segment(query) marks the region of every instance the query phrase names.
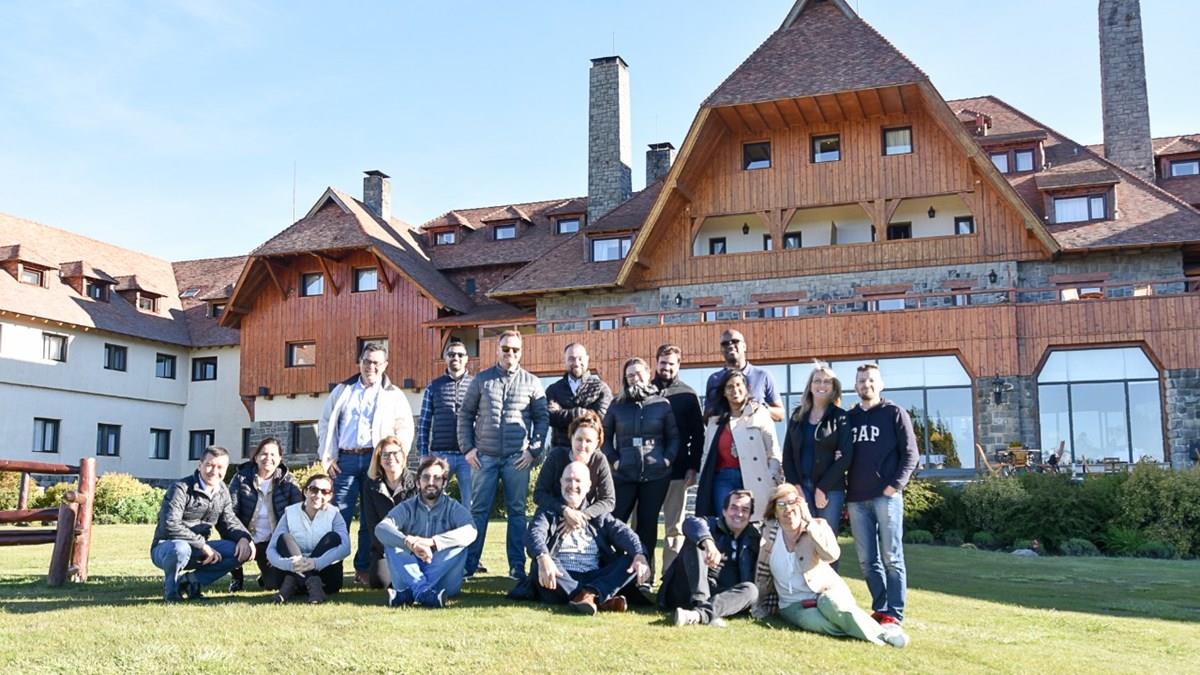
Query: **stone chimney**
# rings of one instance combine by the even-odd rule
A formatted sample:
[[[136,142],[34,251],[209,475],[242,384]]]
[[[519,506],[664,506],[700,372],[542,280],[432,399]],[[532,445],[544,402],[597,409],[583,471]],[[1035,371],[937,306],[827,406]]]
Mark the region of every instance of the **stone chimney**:
[[[390,199],[390,185],[389,176],[378,170],[364,171],[365,175],[363,182],[363,202],[374,214],[386,222],[390,221],[391,216]]]
[[[594,222],[630,197],[632,193],[632,158],[629,81],[628,66],[619,55],[592,59],[589,91],[588,222]]]
[[[647,187],[666,176],[670,169],[674,158],[674,146],[668,142],[650,144],[646,156],[645,181]]]
[[[1155,180],[1154,160],[1149,115],[1139,0],[1099,0],[1099,32],[1102,96],[1104,151],[1105,157],[1151,183]]]

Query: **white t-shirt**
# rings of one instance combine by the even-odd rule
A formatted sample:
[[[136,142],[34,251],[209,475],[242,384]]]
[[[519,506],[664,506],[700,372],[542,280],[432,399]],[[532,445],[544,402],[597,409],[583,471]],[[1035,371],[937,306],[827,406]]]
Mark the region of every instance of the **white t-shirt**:
[[[769,562],[770,569],[773,577],[776,591],[779,597],[779,607],[783,608],[802,601],[816,598],[817,594],[812,591],[805,581],[803,574],[803,565],[795,551],[788,551],[786,545],[786,538],[783,530],[780,526],[777,530]]]
[[[256,476],[255,480],[259,495],[251,528],[254,540],[256,544],[268,541],[273,534],[268,511],[270,507],[270,492],[272,480],[268,479],[264,480]]]

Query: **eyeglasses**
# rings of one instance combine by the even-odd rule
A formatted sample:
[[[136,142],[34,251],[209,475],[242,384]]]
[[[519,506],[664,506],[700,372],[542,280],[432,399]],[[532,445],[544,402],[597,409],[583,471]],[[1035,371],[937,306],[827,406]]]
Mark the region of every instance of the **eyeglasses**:
[[[385,451],[380,454],[380,460],[399,460],[402,454],[398,451]]]
[[[467,358],[467,352],[447,352],[445,357],[452,358]]]
[[[775,503],[776,508],[781,510],[785,510],[791,507],[799,505],[800,502],[798,498],[793,498],[789,500],[777,500]]]
[[[332,489],[327,489],[319,488],[314,486],[310,486],[306,491],[310,494],[317,495],[321,495],[328,496],[332,494]]]
[[[503,353],[514,353],[512,354],[520,353],[522,347],[516,347],[501,345],[500,348]]]
[[[735,344],[741,344],[743,341],[739,339],[732,339],[728,340],[722,340],[719,345],[724,348],[724,347],[728,347]]]

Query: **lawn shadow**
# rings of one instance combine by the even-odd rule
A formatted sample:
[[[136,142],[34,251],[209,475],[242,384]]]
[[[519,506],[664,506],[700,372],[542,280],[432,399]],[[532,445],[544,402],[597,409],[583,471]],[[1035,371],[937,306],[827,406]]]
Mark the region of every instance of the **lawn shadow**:
[[[1186,622],[1200,622],[1200,589],[1194,581],[1200,577],[1200,561],[1047,556],[1029,559],[1004,553],[939,546],[905,545],[908,588],[966,597],[1020,607],[1088,613],[1118,617],[1140,617]],[[841,574],[848,578],[863,579],[853,543],[843,542]]]

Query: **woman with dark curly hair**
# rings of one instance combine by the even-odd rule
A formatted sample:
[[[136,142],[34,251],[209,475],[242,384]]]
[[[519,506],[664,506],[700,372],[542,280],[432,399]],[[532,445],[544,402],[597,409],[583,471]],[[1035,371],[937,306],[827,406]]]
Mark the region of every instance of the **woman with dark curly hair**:
[[[250,459],[240,465],[229,486],[234,513],[251,534],[256,548],[255,560],[259,569],[258,586],[268,590],[277,590],[282,579],[280,571],[272,567],[267,558],[266,545],[278,521],[287,507],[303,500],[298,483],[281,460],[281,445],[276,438],[268,437],[260,441]],[[231,571],[230,593],[244,589],[244,569],[240,564]]]

